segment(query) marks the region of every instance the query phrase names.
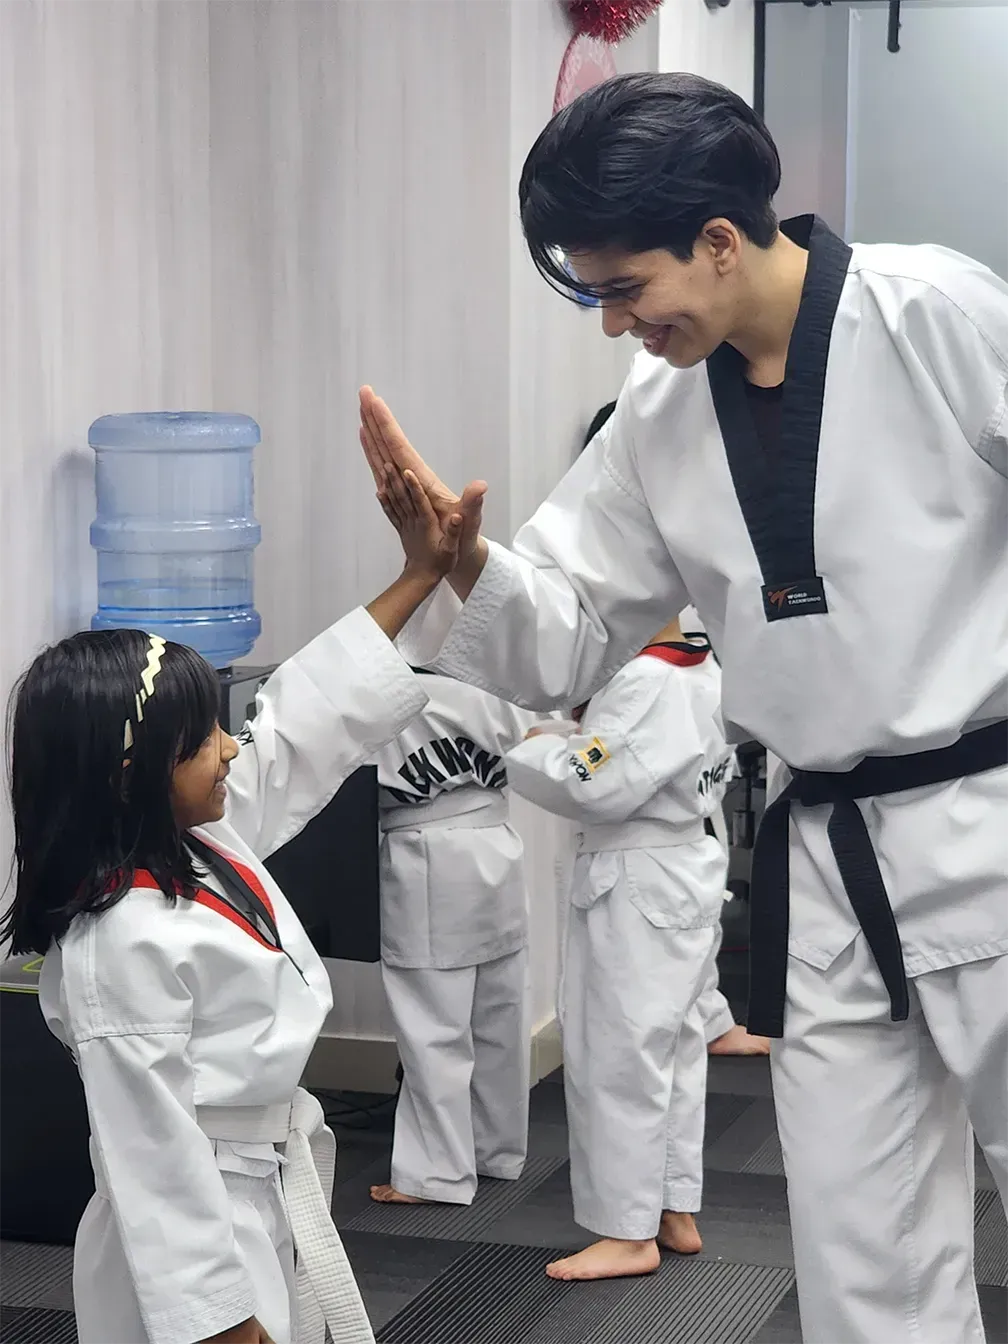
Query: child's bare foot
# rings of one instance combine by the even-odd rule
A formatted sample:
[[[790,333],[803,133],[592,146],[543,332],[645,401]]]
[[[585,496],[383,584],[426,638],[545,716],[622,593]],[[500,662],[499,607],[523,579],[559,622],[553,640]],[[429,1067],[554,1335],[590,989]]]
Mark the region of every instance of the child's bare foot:
[[[702,1250],[703,1243],[692,1214],[665,1210],[662,1214],[657,1243],[663,1249],[685,1255],[695,1254]]]
[[[651,1274],[658,1269],[660,1262],[658,1247],[654,1240],[634,1241],[605,1238],[574,1255],[551,1263],[546,1268],[547,1276],[559,1280],[591,1280]]]
[[[736,1025],[708,1045],[708,1054],[718,1056],[765,1056],[770,1054],[770,1043],[768,1038],[750,1035],[744,1026]]]
[[[428,1201],[402,1193],[389,1183],[370,1186],[370,1196],[373,1201],[380,1203],[388,1203],[412,1205],[424,1203]]]

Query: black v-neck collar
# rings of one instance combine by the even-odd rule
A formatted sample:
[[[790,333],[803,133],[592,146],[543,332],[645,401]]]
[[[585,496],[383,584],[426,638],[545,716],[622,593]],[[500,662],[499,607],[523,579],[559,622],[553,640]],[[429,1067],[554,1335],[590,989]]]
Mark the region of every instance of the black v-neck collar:
[[[817,463],[828,355],[833,323],[853,252],[815,216],[804,216],[782,223],[782,232],[810,252],[800,304],[788,351],[781,414],[780,454],[770,464],[758,439],[745,388],[746,359],[733,347],[724,343],[707,360],[708,381],[737,497],[764,581],[764,603],[768,620],[827,611],[825,597],[816,569],[814,549],[814,508]]]

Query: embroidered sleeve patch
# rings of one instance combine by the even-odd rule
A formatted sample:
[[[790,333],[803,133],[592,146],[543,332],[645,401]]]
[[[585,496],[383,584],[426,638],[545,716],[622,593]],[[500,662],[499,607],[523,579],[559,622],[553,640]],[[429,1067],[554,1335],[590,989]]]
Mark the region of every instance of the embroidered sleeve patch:
[[[575,753],[592,774],[611,759],[610,754],[601,740],[595,737],[587,748]]]

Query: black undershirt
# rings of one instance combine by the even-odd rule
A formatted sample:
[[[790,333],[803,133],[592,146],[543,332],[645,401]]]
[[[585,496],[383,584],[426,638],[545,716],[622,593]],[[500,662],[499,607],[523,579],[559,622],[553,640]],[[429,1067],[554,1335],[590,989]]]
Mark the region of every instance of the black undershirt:
[[[746,397],[758,439],[762,447],[769,467],[776,467],[780,444],[781,431],[783,384],[773,387],[760,387],[746,381],[744,385]]]

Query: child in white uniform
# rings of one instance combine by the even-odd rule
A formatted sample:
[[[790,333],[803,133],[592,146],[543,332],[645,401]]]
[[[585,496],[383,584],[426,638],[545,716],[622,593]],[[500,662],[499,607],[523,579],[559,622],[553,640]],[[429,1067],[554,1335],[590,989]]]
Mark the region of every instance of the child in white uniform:
[[[472,1202],[479,1175],[514,1181],[522,1172],[527,1148],[529,1057],[526,993],[528,927],[522,841],[509,823],[503,755],[542,717],[514,707],[471,686],[433,674],[420,676],[428,704],[378,755],[381,820],[381,949],[383,982],[394,1023],[404,1078],[396,1112],[390,1183],[371,1188],[377,1202]]]
[[[561,1011],[574,1219],[603,1239],[547,1268],[555,1279],[588,1279],[649,1273],[658,1267],[660,1247],[691,1254],[702,1249],[693,1214],[700,1208],[707,1052],[698,1001],[714,959],[726,873],[726,853],[705,822],[721,802],[734,761],[719,726],[720,673],[706,643],[685,643],[675,621],[586,705],[578,730],[564,740],[542,728],[506,757],[512,788],[538,805],[582,823],[568,922]]]
[[[96,1191],[82,1218],[75,1250],[74,1299],[79,1344],[321,1344],[327,1326],[336,1344],[367,1344],[374,1336],[328,1210],[335,1152],[318,1103],[297,1084],[332,1002],[328,973],[263,862],[327,804],[343,780],[423,708],[424,688],[390,641],[455,560],[458,529],[441,538],[423,499],[394,484],[397,516],[409,536],[404,575],[367,608],[351,612],[277,670],[258,695],[256,718],[233,740],[218,725],[218,674],[192,650],[134,630],[78,634],[41,653],[19,684],[14,705],[12,778],[17,870],[16,897],[0,931],[15,952],[45,952],[39,999],[48,1024],[78,1064],[89,1112]]]

